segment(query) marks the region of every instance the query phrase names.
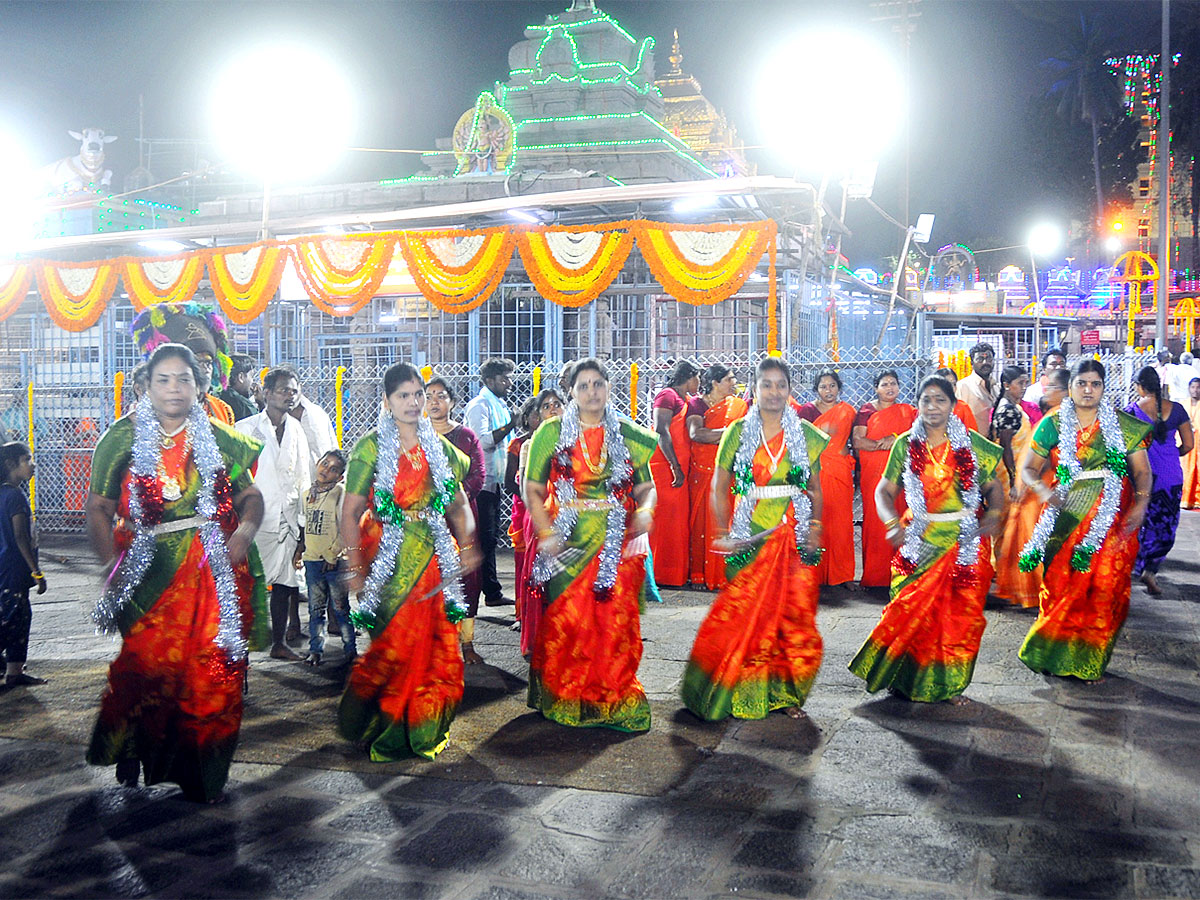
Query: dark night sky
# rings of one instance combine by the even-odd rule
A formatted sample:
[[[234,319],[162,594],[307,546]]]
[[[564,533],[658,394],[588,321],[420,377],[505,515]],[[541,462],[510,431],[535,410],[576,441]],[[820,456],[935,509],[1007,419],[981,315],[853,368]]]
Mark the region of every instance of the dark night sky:
[[[544,2],[242,2],[8,2],[0,4],[0,127],[18,135],[35,161],[48,162],[77,151],[64,131],[92,123],[121,138],[107,149],[115,185],[136,164],[137,94],[144,93],[147,137],[207,138],[207,87],[226,59],[269,38],[289,38],[317,44],[342,65],[359,92],[360,123],[353,140],[360,146],[428,149],[471,104],[478,92],[507,77],[507,48],[522,38],[522,28],[568,6],[568,0]],[[928,210],[939,216],[932,243],[981,240],[1017,243],[1044,203],[1033,191],[1023,156],[1023,112],[1029,98],[1044,90],[1046,76],[1037,64],[1066,46],[1065,26],[1046,21],[1057,14],[1087,13],[1120,35],[1125,50],[1154,49],[1160,29],[1158,0],[1087,2],[980,0],[924,0],[911,50],[912,216]],[[760,141],[752,100],[758,59],[782,36],[819,22],[859,26],[900,48],[887,26],[872,22],[865,0],[693,2],[689,0],[603,0],[598,4],[636,37],[655,36],[657,71],[666,70],[672,28],[679,28],[686,68],[699,78],[707,96],[730,116],[749,146]],[[855,234],[846,246],[853,266],[876,263],[882,254],[898,252],[899,232],[860,203],[846,217]],[[354,153],[323,180],[393,177],[416,171],[416,157]],[[898,147],[882,160],[874,200],[899,218],[902,157]],[[763,174],[786,174],[785,168],[766,154],[756,156]]]

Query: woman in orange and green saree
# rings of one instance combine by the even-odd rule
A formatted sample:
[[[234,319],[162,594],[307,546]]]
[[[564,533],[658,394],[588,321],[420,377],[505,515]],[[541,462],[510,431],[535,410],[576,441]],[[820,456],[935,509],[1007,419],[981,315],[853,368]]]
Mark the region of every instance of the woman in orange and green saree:
[[[415,756],[431,759],[447,745],[449,727],[463,695],[463,664],[456,625],[469,613],[459,577],[479,566],[480,552],[474,540],[474,522],[462,484],[471,462],[436,430],[423,414],[426,387],[417,369],[397,363],[383,374],[383,402],[376,429],[360,439],[350,455],[340,532],[349,559],[350,589],[359,591],[359,607],[350,618],[371,635],[370,648],[353,664],[339,708],[339,731],[345,738],[367,745],[372,761],[382,762]]]
[[[854,474],[854,457],[848,452],[856,411],[851,405],[841,400],[842,380],[834,369],[824,369],[816,376],[813,389],[817,396],[816,403],[805,403],[797,410],[798,414],[829,436],[829,442],[821,456],[820,475],[823,510],[822,532],[824,547],[817,570],[818,584],[842,585],[853,581],[855,572],[853,520]]]
[[[1025,486],[1019,474],[1029,457],[1033,428],[1028,428],[1023,440],[1014,439],[1014,449],[1020,444],[1020,451],[1015,455],[1016,469],[1016,481],[1015,502],[1010,501],[1001,535],[997,540],[995,584],[993,594],[1023,608],[1033,608],[1038,606],[1043,573],[1040,565],[1028,570],[1020,568],[1020,557],[1033,532],[1044,505],[1038,494]],[[1066,368],[1050,370],[1042,384],[1042,396],[1040,402],[1048,414],[1056,411],[1068,394],[1070,373]],[[1053,470],[1043,472],[1042,480],[1048,487],[1053,488]]]
[[[1022,570],[1044,565],[1039,614],[1017,655],[1033,671],[1092,682],[1102,679],[1129,608],[1132,569],[1139,550],[1137,536],[1149,502],[1152,478],[1145,449],[1152,427],[1104,403],[1105,369],[1098,361],[1085,359],[1071,373],[1070,399],[1064,400],[1057,413],[1043,417],[1033,435],[1030,452],[1021,473],[1024,482],[1047,504],[1020,559]],[[1052,489],[1043,484],[1042,473],[1048,466],[1056,472],[1057,485]]]
[[[924,379],[918,391],[919,416],[911,430],[897,439],[873,499],[891,544],[898,549],[891,565],[890,603],[882,610],[880,621],[851,662],[849,670],[865,680],[871,693],[884,689],[918,702],[965,702],[961,695],[970,683],[985,625],[983,610],[992,577],[990,535],[994,533],[1003,513],[1003,493],[994,475],[1002,454],[999,447],[966,427],[954,413],[955,393],[948,380],[934,376]],[[895,503],[903,491],[909,511],[902,518]]]
[[[122,649],[108,671],[108,683],[87,753],[88,763],[115,766],[121,784],[175,782],[189,801],[212,802],[220,799],[238,739],[248,650],[269,645],[261,567],[252,542],[263,515],[263,497],[252,483],[250,470],[262,447],[257,441],[209,418],[195,391],[202,372],[190,348],[166,342],[155,349],[148,363],[149,387],[132,414],[116,421],[101,438],[93,457],[87,520],[92,545],[110,573],[94,616],[100,630],[122,634]]]
[[[629,733],[650,728],[650,707],[637,673],[642,653],[639,615],[646,578],[647,533],[653,518],[656,491],[647,465],[656,445],[656,435],[617,415],[609,403],[609,381],[602,363],[589,357],[573,366],[566,384],[571,400],[562,416],[543,422],[531,440],[525,482],[526,507],[538,531],[538,556],[534,563],[532,600],[540,595],[544,607],[530,662],[528,705],[553,722],[574,727],[605,727]]]
[[[755,402],[746,416],[729,426],[720,444],[710,500],[716,522],[731,524],[713,546],[727,555],[727,581],[698,631],[683,678],[682,695],[688,709],[709,722],[731,716],[757,720],[780,708],[798,719],[822,660],[822,642],[815,623],[818,589],[815,565],[819,560],[821,495],[818,460],[828,438],[790,408],[790,371],[780,359],[766,357],[756,369]],[[738,498],[731,520],[729,502],[730,487]]]
[[[892,548],[887,539],[886,529],[877,514],[874,501],[875,491],[889,459],[889,453],[898,436],[910,428],[916,416],[916,410],[909,404],[896,402],[899,392],[899,376],[894,370],[879,372],[875,379],[876,401],[861,406],[852,430],[852,445],[858,455],[860,470],[860,488],[862,499],[862,569],[861,586],[866,587],[883,587],[889,585]]]
[[[691,446],[691,457],[689,473],[690,507],[690,580],[693,585],[702,585],[711,590],[718,590],[725,585],[725,558],[720,554],[713,552],[713,541],[716,535],[717,525],[709,499],[719,443],[727,427],[747,413],[748,406],[742,398],[735,396],[736,376],[729,367],[715,363],[702,374],[700,384],[701,393],[688,401],[687,425]]]

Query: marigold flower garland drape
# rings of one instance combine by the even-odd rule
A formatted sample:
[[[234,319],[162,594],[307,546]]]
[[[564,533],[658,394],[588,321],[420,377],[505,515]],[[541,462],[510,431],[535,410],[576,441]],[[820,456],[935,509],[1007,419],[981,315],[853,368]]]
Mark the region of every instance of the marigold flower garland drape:
[[[0,266],[0,321],[5,320],[14,313],[24,300],[33,281],[34,275],[33,267],[27,263],[14,263]]]
[[[246,324],[261,315],[276,294],[290,260],[307,294],[319,309],[337,317],[355,314],[378,292],[396,250],[400,252],[418,289],[433,306],[448,314],[468,312],[488,300],[505,275],[516,247],[529,278],[544,298],[563,307],[580,307],[595,300],[618,277],[635,243],[666,293],[682,303],[712,305],[739,292],[766,252],[768,256],[768,351],[778,351],[778,331],[775,274],[777,226],[773,220],[695,225],[625,220],[594,225],[386,232],[368,235],[308,237],[197,251],[165,257],[126,257],[83,263],[41,261],[11,264],[12,274],[0,284],[0,319],[11,312],[29,290],[22,267],[34,274],[46,308],[58,326],[70,331],[84,331],[98,321],[121,276],[134,307],[189,300],[198,288],[205,267],[216,302],[234,324]]]

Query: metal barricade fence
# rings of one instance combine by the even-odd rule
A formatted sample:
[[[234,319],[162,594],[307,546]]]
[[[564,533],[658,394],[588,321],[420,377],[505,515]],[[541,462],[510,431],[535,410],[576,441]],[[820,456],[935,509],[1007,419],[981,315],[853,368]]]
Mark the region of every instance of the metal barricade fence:
[[[84,511],[87,496],[92,452],[99,437],[117,416],[113,384],[39,385],[35,380],[32,395],[36,471],[34,500],[39,526],[43,531],[77,533],[85,530]],[[934,362],[913,348],[894,350],[884,357],[868,349],[843,349],[836,364],[822,348],[789,350],[785,358],[793,371],[793,392],[801,401],[812,399],[812,379],[827,366],[838,371],[844,383],[842,399],[858,407],[874,398],[873,378],[881,371],[895,370],[901,379],[901,399],[912,400],[917,383],[933,369]],[[666,384],[674,361],[644,359],[607,359],[613,404],[620,413],[633,416],[639,424],[650,428],[652,397]],[[344,449],[350,450],[359,438],[374,428],[381,402],[382,366],[370,369],[347,369],[343,372],[341,419]],[[1135,354],[1098,354],[1108,371],[1109,397],[1121,409],[1137,396],[1132,383],[1140,367],[1154,363],[1152,351]],[[305,395],[334,417],[337,407],[335,371],[296,365]],[[514,373],[510,407],[516,410],[533,389],[535,370],[540,368],[540,386],[558,388],[559,365],[521,363]],[[458,395],[457,417],[480,388],[476,367],[465,362],[435,365],[433,374],[446,378]],[[29,428],[25,396],[9,394],[9,409],[0,413],[0,423],[11,438],[26,440]],[[751,357],[693,358],[702,367],[718,362],[731,367],[743,385],[751,380],[753,367],[764,354]],[[502,513],[506,522],[511,501],[505,498]],[[124,400],[127,405],[133,397],[127,389]],[[631,393],[634,377],[636,363],[636,389]]]

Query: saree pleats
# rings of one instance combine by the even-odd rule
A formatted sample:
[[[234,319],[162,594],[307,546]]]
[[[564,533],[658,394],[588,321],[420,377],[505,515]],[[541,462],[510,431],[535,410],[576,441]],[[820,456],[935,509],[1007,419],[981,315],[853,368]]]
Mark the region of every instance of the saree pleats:
[[[1042,566],[1026,573],[1019,568],[1019,560],[1023,549],[1031,537],[1044,505],[1035,493],[1021,484],[1017,501],[1007,504],[1004,522],[996,541],[994,595],[1024,608],[1037,606],[1042,577]],[[1027,416],[1023,415],[1022,429],[1013,440],[1013,449],[1017,467],[1017,478],[1029,455],[1029,441],[1032,435]],[[1007,498],[1011,485],[1007,469],[1002,465],[997,468],[997,474]],[[1043,482],[1053,488],[1054,471],[1043,472]]]
[[[600,561],[597,554],[545,609],[537,633],[530,670],[528,705],[552,721],[575,727],[606,727],[625,732],[641,732],[651,728],[650,706],[636,673],[642,656],[638,599],[646,573],[644,555],[622,560],[610,599],[598,602],[594,589]]]
[[[1039,614],[1018,653],[1019,658],[1033,671],[1088,680],[1098,679],[1103,675],[1128,612],[1130,596],[1130,573],[1138,551],[1137,535],[1124,535],[1123,523],[1130,498],[1130,489],[1127,482],[1122,497],[1122,510],[1098,552],[1094,555],[1089,572],[1076,572],[1071,565],[1072,554],[1086,534],[1099,508],[1098,498],[1079,525],[1071,530],[1047,567],[1040,595]]]
[[[869,692],[890,688],[915,701],[939,702],[961,694],[970,683],[986,623],[983,613],[991,567],[986,563],[987,539],[981,545],[978,583],[964,586],[956,585],[953,576],[957,547],[943,554],[919,576],[909,579],[897,574],[893,581],[893,599],[883,610],[880,621],[848,667],[866,681]]]
[[[688,478],[691,443],[686,432],[686,406],[673,417],[670,427],[670,437],[676,456],[684,475],[683,485],[674,488],[672,471],[661,449],[656,448],[649,462],[650,473],[654,480],[657,498],[654,522],[649,538],[655,578],[658,585],[677,586],[687,584],[689,576],[689,549],[690,503]]]
[[[823,646],[815,621],[817,593],[816,569],[801,564],[791,528],[785,527],[767,537],[752,561],[740,569],[718,596],[698,632],[684,675],[682,693],[686,707],[701,718],[712,721],[731,716],[748,719],[765,718],[772,710],[803,706],[821,663]]]
[[[369,649],[352,668],[339,708],[339,732],[348,739],[368,743],[371,761],[382,762],[417,756],[432,760],[447,744],[449,727],[463,695],[463,664],[458,645],[457,629],[446,619],[443,595],[439,592],[427,599],[401,604],[378,636],[373,636]],[[438,585],[439,567],[427,564],[411,590],[414,601]]]
[[[214,643],[219,621],[219,603],[211,570],[204,564],[204,546],[195,532],[190,532],[191,540],[173,578],[150,607],[124,632],[121,652],[109,668],[107,686],[87,753],[87,762],[104,766],[132,758],[141,761],[145,783],[176,782],[188,798],[206,802],[221,795],[236,746],[242,714],[243,664],[227,670],[223,652]],[[253,579],[244,564],[236,572],[244,622],[248,626],[253,616],[251,601]]]

